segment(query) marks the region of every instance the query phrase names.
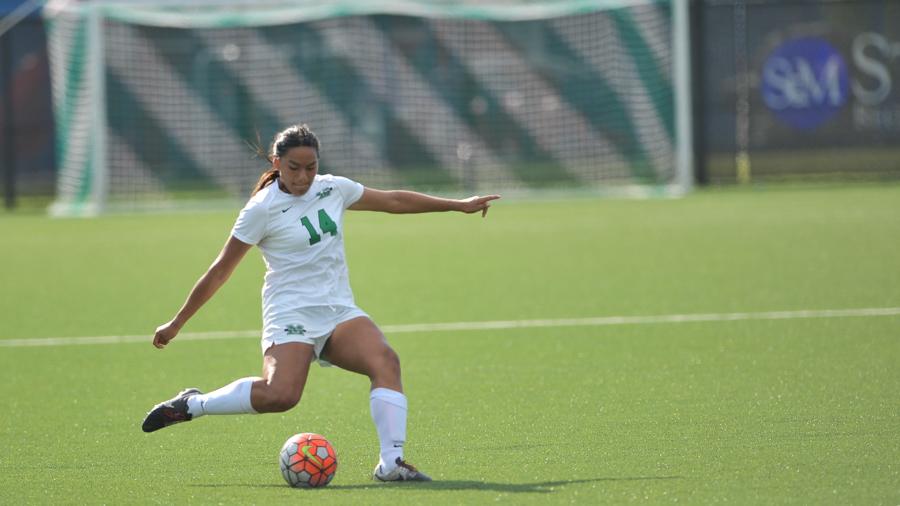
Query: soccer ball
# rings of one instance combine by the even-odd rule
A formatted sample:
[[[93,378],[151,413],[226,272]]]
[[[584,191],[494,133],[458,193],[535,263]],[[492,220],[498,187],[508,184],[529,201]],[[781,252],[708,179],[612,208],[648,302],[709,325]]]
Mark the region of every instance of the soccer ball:
[[[289,438],[283,446],[280,452],[279,464],[283,477],[291,487],[307,488],[322,487],[330,483],[336,473],[337,465],[336,453],[328,440],[321,435],[313,433],[300,433]]]

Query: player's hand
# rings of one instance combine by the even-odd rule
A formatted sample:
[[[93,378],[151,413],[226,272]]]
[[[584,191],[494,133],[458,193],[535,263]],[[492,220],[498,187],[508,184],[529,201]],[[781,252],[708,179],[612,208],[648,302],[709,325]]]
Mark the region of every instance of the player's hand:
[[[173,320],[162,325],[157,328],[152,343],[156,348],[161,349],[165,347],[171,340],[175,338],[180,329],[180,327],[175,324]]]
[[[489,195],[487,196],[475,196],[462,200],[462,206],[461,211],[468,214],[474,213],[480,211],[482,212],[482,217],[485,217],[490,206],[490,202],[500,198],[500,195]]]

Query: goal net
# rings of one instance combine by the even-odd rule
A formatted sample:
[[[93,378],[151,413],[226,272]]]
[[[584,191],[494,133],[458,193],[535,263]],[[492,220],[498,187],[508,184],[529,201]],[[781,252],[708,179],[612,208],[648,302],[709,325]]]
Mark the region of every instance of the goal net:
[[[295,123],[308,123],[322,141],[321,172],[347,176],[371,187],[415,189],[457,195],[462,192],[598,191],[683,191],[691,184],[682,117],[688,90],[679,88],[678,37],[678,1],[599,0],[495,5],[407,2],[260,2],[251,4],[225,0],[166,5],[159,2],[97,2],[48,4],[47,15],[58,138],[58,194],[50,212],[57,215],[88,215],[112,209],[178,208],[245,197],[268,163],[253,154],[254,143],[267,149],[275,132]]]

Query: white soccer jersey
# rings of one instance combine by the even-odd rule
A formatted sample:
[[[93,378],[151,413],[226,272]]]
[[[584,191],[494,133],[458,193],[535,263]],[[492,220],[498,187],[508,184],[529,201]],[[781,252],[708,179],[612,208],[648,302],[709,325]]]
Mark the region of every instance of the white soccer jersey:
[[[309,306],[337,305],[354,306],[354,301],[350,286],[343,241],[343,220],[345,210],[362,196],[364,186],[344,177],[329,175],[317,175],[309,190],[302,196],[294,196],[280,190],[277,180],[252,197],[240,213],[232,230],[232,235],[240,241],[258,246],[262,252],[267,269],[262,291],[263,321],[273,321],[282,313]]]

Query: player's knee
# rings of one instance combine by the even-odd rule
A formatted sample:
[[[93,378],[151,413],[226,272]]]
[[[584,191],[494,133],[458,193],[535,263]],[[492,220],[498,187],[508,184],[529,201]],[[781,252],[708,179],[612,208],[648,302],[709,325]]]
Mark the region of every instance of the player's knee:
[[[289,395],[279,396],[272,400],[271,407],[273,412],[282,412],[287,411],[291,409],[298,404],[300,399],[300,395],[290,394]]]
[[[297,392],[289,390],[271,388],[268,393],[266,400],[265,410],[268,412],[282,412],[290,410],[299,403],[301,396],[301,392]]]
[[[381,374],[393,377],[399,377],[401,368],[399,356],[392,348],[386,346],[380,357],[378,369]]]

